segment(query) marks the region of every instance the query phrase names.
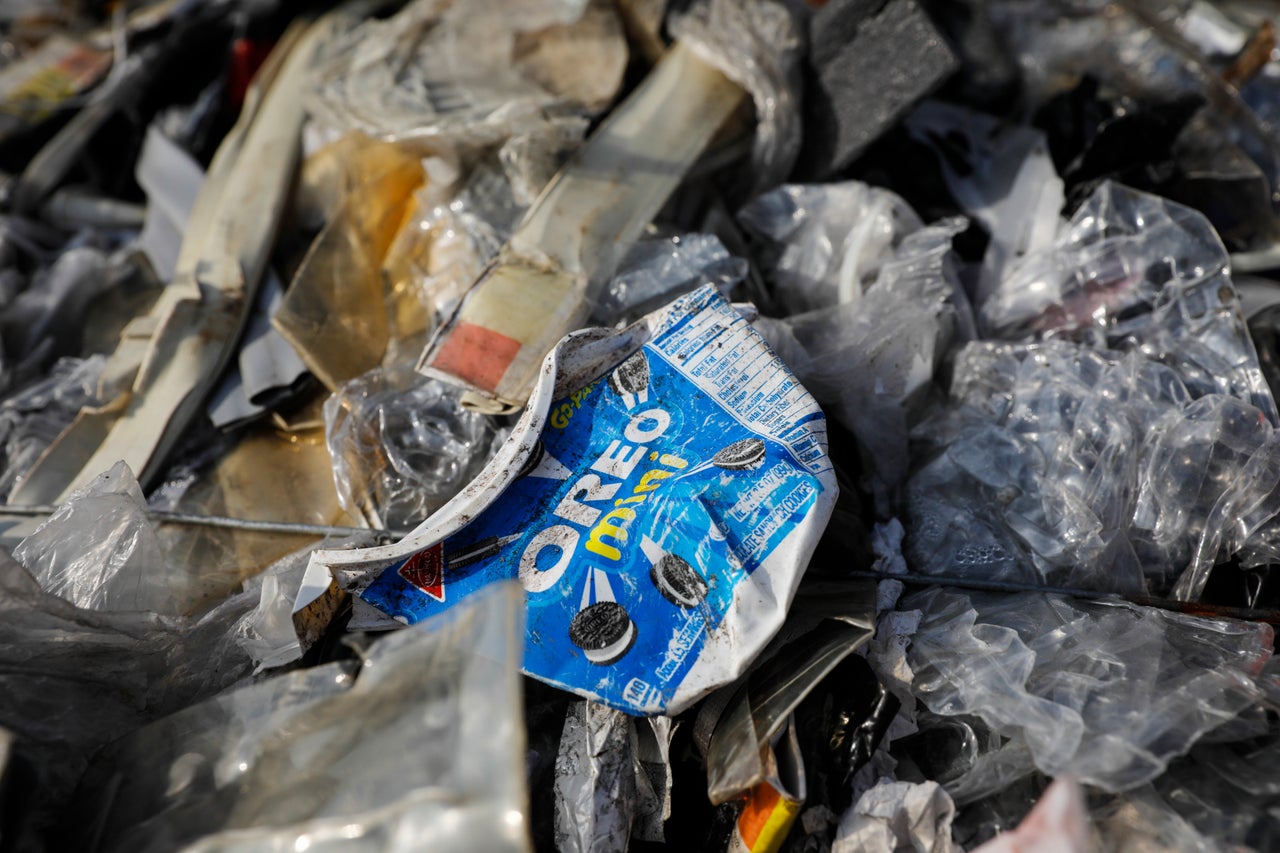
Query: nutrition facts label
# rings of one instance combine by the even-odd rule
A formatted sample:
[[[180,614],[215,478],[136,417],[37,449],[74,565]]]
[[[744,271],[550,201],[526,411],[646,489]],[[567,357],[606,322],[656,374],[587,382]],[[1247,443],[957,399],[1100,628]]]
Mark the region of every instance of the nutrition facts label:
[[[831,468],[826,452],[826,428],[824,416],[811,395],[798,383],[751,325],[712,291],[697,291],[683,298],[691,303],[683,319],[660,332],[649,346],[748,428],[755,429],[786,445],[802,464],[815,474]]]

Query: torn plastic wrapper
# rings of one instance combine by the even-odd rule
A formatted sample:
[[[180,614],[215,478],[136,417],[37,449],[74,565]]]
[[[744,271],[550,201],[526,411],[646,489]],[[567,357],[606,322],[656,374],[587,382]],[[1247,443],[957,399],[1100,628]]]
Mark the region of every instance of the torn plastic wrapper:
[[[522,625],[521,591],[515,583],[496,584],[453,611],[374,644],[352,682],[350,664],[336,663],[288,673],[221,695],[154,723],[107,747],[81,783],[83,820],[68,830],[69,849],[131,851],[260,849],[349,850],[353,845],[389,851],[432,850],[527,850],[527,796],[523,771],[524,735],[520,720],[521,692],[517,669]]]
[[[803,757],[797,739],[794,719],[789,717],[774,744],[763,746],[765,777],[750,789],[731,832],[726,853],[776,853],[782,848],[807,796]]]
[[[543,193],[499,255],[463,299],[456,312],[431,340],[418,365],[423,372],[468,388],[468,403],[488,412],[514,412],[524,406],[538,379],[539,364],[560,338],[585,323],[592,306],[623,254],[675,189],[683,175],[743,97],[743,91],[685,47],[677,43],[627,100],[614,110]]]
[[[826,454],[825,420],[814,401],[775,358],[756,333],[711,286],[705,286],[617,334],[590,329],[567,338],[545,361],[533,401],[493,461],[465,490],[398,545],[346,553],[316,552],[312,567],[326,567],[341,584],[397,620],[411,623],[436,613],[498,578],[520,578],[530,596],[525,672],[597,701],[637,714],[676,713],[709,691],[738,677],[780,625],[834,501],[837,487]]]

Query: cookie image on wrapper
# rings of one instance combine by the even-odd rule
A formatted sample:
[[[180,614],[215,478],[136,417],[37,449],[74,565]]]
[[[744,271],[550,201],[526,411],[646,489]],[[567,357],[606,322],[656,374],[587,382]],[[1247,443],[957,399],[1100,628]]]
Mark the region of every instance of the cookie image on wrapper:
[[[627,654],[634,644],[638,633],[635,625],[624,607],[613,601],[599,601],[576,613],[569,625],[569,637],[574,644],[583,650],[585,658],[591,663],[602,666],[615,663]]]
[[[705,599],[708,592],[708,584],[686,560],[674,554],[666,553],[653,564],[650,574],[651,581],[663,596],[674,605],[688,609],[700,605]]]
[[[637,405],[648,401],[649,393],[650,369],[648,361],[643,350],[639,350],[627,359],[609,375],[608,386],[614,393],[620,396],[625,407],[631,409]]]
[[[711,460],[714,465],[726,470],[745,470],[757,468],[764,462],[766,455],[766,447],[764,441],[758,438],[753,437],[738,441],[718,451]]]

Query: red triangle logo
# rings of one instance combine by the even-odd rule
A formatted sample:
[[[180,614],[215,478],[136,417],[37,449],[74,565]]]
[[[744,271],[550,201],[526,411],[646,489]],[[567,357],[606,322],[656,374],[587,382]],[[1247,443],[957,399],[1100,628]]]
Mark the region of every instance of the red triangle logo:
[[[427,595],[441,602],[445,600],[443,577],[443,543],[438,543],[425,550],[412,555],[397,572],[406,581]]]

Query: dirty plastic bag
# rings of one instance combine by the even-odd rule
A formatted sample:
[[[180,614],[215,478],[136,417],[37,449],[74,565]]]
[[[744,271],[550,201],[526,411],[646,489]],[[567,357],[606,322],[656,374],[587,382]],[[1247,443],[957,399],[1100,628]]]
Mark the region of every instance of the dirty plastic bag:
[[[924,614],[908,654],[917,697],[935,714],[978,716],[997,733],[1026,743],[1038,769],[1051,776],[1068,774],[1111,793],[1141,785],[1163,773],[1171,759],[1186,752],[1203,735],[1224,724],[1255,702],[1261,693],[1253,679],[1270,658],[1273,633],[1270,625],[1193,617],[1119,602],[1085,602],[1036,593],[970,596],[933,587],[904,599],[900,606]]]
[[[377,527],[401,530],[411,528],[452,498],[480,472],[505,434],[491,417],[461,407],[459,389],[417,373],[407,366],[376,368],[348,382],[324,404],[325,436],[333,462],[334,483],[343,506],[348,512],[368,518]]]
[[[622,712],[588,701],[572,703],[566,716],[556,763],[556,848],[563,853],[602,853],[627,850],[637,809],[637,771],[633,750],[633,719]]]
[[[780,626],[835,499],[836,483],[826,452],[825,420],[816,404],[742,317],[708,284],[617,333],[593,328],[568,336],[544,361],[531,403],[492,462],[458,496],[397,545],[347,552],[316,552],[312,565],[397,622],[417,622],[499,578],[519,578],[531,595],[525,672],[583,696],[635,714],[673,714],[742,673]]]
[[[606,106],[622,81],[628,53],[615,12],[606,7],[589,14],[586,0],[527,0],[514,4],[491,0],[456,5],[438,0],[415,0],[389,19],[364,21],[335,46],[323,66],[309,108],[322,125],[339,130],[358,130],[378,138],[427,139],[450,146],[485,147],[522,134],[555,134],[557,124],[580,124],[575,112]],[[551,32],[575,31],[586,36],[572,62],[539,52],[536,41],[522,44],[522,37],[541,31],[544,38]]]
[[[786,314],[798,314],[843,303],[856,303],[867,288],[876,280],[883,262],[893,257],[905,237],[923,227],[914,210],[896,193],[855,181],[837,183],[782,186],[754,199],[737,214],[743,226],[767,242],[760,252],[765,274],[771,280],[775,297]]]
[[[750,190],[756,194],[781,182],[790,174],[801,149],[803,131],[800,110],[802,88],[800,62],[804,41],[794,16],[785,3],[762,0],[746,4],[727,0],[701,0],[682,14],[673,16],[668,25],[672,35],[694,49],[697,54],[751,94],[757,112],[751,171],[754,175]]]
[[[155,531],[146,514],[146,501],[132,472],[124,462],[120,462],[76,493],[15,549],[13,556],[35,576],[42,588],[80,608],[92,610],[145,611],[175,616],[181,611],[180,593],[167,570],[167,560]]]
[[[1273,425],[1280,422],[1230,276],[1228,254],[1206,217],[1191,208],[1106,181],[1076,211],[1051,251],[1029,254],[1012,268],[989,299],[975,307],[986,335],[1006,339],[1069,336],[1103,347],[1140,352],[1175,369],[1194,397],[1216,392],[1235,396],[1259,408]]]
[[[80,791],[97,806],[80,828],[98,827],[98,843],[78,849],[135,851],[183,849],[204,851],[286,849],[331,850],[523,850],[528,848],[518,661],[522,621],[521,592],[516,584],[499,584],[448,614],[374,642],[352,684],[348,664],[332,664],[282,675],[218,697],[153,724],[116,743],[100,755]]]

